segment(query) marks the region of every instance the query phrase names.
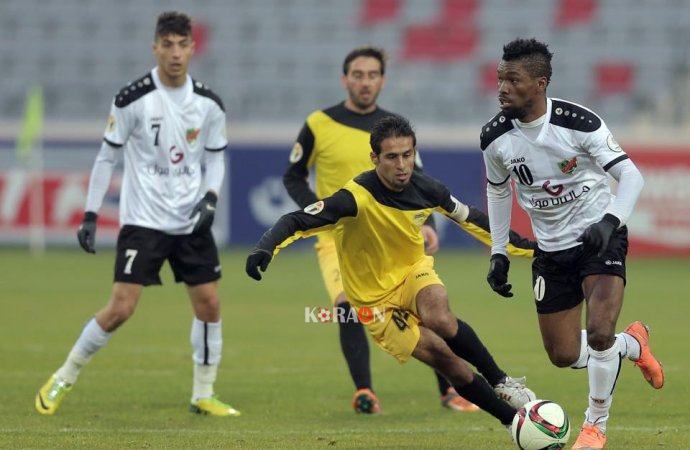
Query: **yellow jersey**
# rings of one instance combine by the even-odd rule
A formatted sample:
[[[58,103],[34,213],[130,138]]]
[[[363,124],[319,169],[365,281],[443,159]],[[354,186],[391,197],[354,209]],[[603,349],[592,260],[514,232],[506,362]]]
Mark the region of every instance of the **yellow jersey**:
[[[303,209],[283,216],[261,239],[257,247],[275,254],[295,240],[324,232],[331,232],[335,240],[344,289],[349,300],[358,305],[376,304],[403,282],[414,265],[424,257],[424,240],[419,230],[433,211],[438,211],[462,226],[477,212],[456,199],[442,183],[420,172],[413,172],[410,182],[401,192],[391,191],[382,184],[375,170],[370,170],[349,181],[333,195],[310,205]],[[509,253],[532,257],[535,243],[511,232],[511,242],[508,247]],[[487,220],[483,229],[482,224],[468,223],[482,230],[490,243]]]

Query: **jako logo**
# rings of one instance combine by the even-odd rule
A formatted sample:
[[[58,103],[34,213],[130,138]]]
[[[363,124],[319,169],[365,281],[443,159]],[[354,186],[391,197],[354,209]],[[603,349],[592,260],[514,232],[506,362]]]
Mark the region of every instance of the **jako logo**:
[[[357,309],[353,308],[334,307],[331,309],[320,307],[305,307],[304,312],[305,323],[346,323],[350,322],[366,324],[375,321],[385,321],[385,310],[374,307],[373,308],[364,306]]]

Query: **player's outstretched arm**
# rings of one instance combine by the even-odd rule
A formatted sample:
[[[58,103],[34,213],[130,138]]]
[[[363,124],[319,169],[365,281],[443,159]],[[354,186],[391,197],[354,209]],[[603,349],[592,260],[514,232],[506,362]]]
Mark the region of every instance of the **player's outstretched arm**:
[[[264,272],[275,254],[281,249],[298,239],[312,236],[324,231],[331,230],[341,218],[356,216],[357,212],[356,202],[352,194],[345,189],[341,189],[332,196],[312,204],[301,210],[292,212],[281,217],[274,226],[265,232],[248,258],[246,264],[246,271],[248,275],[256,280],[260,280],[261,276],[257,268]]]
[[[477,240],[488,246],[493,248],[493,242],[489,216],[482,211],[475,207],[465,205],[454,197],[450,193],[447,189],[443,188],[441,195],[440,205],[440,211],[452,220],[456,222],[461,228]],[[518,233],[508,228],[509,223],[504,226],[508,229],[508,243],[503,247],[508,254],[525,257],[533,257],[536,246],[536,242],[522,236]]]
[[[491,232],[489,216],[474,206],[469,206],[469,213],[466,220],[459,224],[462,229],[479,241],[490,247],[492,246]],[[537,246],[536,242],[524,237],[510,228],[509,233],[509,241],[506,247],[507,253],[514,256],[528,257],[530,258],[534,256],[534,252]]]

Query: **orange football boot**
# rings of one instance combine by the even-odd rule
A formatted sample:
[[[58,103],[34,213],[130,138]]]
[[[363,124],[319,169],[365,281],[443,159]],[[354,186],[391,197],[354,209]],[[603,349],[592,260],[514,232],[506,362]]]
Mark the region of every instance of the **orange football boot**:
[[[664,384],[664,374],[662,365],[653,355],[649,346],[649,327],[639,321],[632,323],[623,331],[636,339],[640,346],[640,356],[638,360],[634,361],[634,364],[639,367],[646,381],[655,389],[661,389]]]
[[[591,450],[604,448],[606,443],[607,437],[596,425],[585,422],[581,429],[578,437],[572,448],[573,449],[584,449]]]
[[[473,403],[467,400],[457,393],[457,392],[453,387],[449,387],[445,395],[441,396],[441,405],[444,407],[454,411],[471,412],[478,411],[480,408]]]

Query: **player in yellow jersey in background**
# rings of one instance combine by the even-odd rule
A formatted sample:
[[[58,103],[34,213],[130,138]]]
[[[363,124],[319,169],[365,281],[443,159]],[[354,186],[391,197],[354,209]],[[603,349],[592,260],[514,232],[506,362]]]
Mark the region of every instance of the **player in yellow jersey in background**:
[[[491,414],[509,428],[518,407],[535,398],[534,393],[517,380],[506,376],[469,324],[457,319],[450,310],[446,289],[434,269],[432,256],[425,255],[421,227],[433,211],[438,211],[459,224],[465,223],[470,213],[470,208],[456,199],[443,184],[414,169],[416,137],[408,121],[400,116],[387,116],[375,123],[370,136],[371,157],[376,169],[364,172],[348,182],[332,195],[302,209],[285,215],[263,235],[253,252],[247,258],[246,273],[258,281],[276,253],[298,238],[329,232],[335,242],[345,295],[378,345],[403,364],[412,356],[443,374],[459,394]],[[474,365],[483,376],[477,376],[465,361]]]
[[[346,100],[326,109],[315,111],[309,115],[295,143],[289,158],[290,164],[284,176],[284,184],[292,199],[302,208],[334,193],[355,176],[374,167],[370,157],[369,137],[375,121],[393,114],[377,106],[377,98],[385,83],[386,56],[382,49],[370,47],[352,49],[343,62],[341,83],[347,94]],[[372,389],[368,344],[361,322],[343,320],[339,322],[339,329],[341,348],[349,367],[350,374],[356,387],[353,403],[354,411],[366,413],[380,412],[379,402]],[[320,233],[315,247],[322,276],[331,302],[344,313],[342,317],[350,317],[350,306],[344,293],[337,253],[332,233]],[[474,411],[478,408],[461,397],[442,375],[437,374],[438,383],[442,405],[453,410]],[[488,217],[479,210],[472,209],[471,217],[464,226],[478,239],[489,242],[488,229]],[[432,255],[438,250],[438,240],[431,215],[421,229],[427,255]],[[308,183],[309,168],[314,168],[316,176],[316,192],[312,191]],[[517,246],[529,247],[530,243],[521,240],[515,235]],[[416,153],[415,168],[421,168],[421,160]]]

